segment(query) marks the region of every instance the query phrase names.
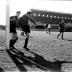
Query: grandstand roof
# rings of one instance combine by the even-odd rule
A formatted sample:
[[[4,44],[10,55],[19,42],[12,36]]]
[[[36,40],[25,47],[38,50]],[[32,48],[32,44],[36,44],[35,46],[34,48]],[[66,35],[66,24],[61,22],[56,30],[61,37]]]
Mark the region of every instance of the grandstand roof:
[[[45,10],[33,9],[29,9],[33,12],[31,13],[38,13],[47,15],[47,14],[59,16],[70,17],[72,17],[72,14],[60,12],[49,11]]]

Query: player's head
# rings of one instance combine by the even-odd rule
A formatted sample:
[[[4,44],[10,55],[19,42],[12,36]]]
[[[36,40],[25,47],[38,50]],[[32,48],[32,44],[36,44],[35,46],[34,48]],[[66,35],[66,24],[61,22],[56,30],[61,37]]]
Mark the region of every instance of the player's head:
[[[64,22],[64,20],[61,21]]]
[[[28,11],[27,14],[30,18],[31,15],[31,11]]]
[[[22,12],[18,11],[16,13],[17,17],[19,17],[21,13]]]

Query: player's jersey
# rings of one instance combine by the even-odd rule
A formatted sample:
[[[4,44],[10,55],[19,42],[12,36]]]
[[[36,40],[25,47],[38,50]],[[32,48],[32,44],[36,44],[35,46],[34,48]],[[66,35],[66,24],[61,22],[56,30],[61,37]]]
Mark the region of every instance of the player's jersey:
[[[49,23],[48,28],[51,28],[51,25]]]
[[[10,21],[17,21],[18,17],[16,16],[11,16],[10,19]]]
[[[26,25],[29,25],[29,21],[30,21],[34,24],[36,24],[34,20],[30,17],[26,16],[28,15],[24,15],[18,19],[17,22],[18,26],[22,27]]]
[[[59,25],[60,29],[64,29],[65,25],[64,23],[60,23]]]
[[[16,27],[17,27],[16,23],[18,18],[17,16],[11,16],[10,19],[10,34],[11,32],[15,33],[16,31]]]
[[[24,15],[18,19],[17,22],[18,26],[23,27],[23,26],[28,24],[28,17],[25,15]]]

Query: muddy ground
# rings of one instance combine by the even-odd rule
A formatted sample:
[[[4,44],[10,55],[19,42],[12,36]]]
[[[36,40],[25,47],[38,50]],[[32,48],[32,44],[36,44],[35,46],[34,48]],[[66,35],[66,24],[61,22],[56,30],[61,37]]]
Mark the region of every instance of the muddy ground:
[[[57,60],[60,61],[66,61],[62,63],[61,67],[61,71],[64,70],[64,72],[71,72],[72,70],[72,64],[68,62],[72,62],[72,32],[65,32],[64,35],[64,40],[60,39],[62,38],[57,39],[56,37],[58,33],[59,32],[51,32],[50,36],[49,34],[48,34],[44,31],[32,31],[30,34],[30,38],[29,40],[28,47],[30,50],[31,51],[35,53],[36,53],[41,56],[47,61],[53,62]],[[0,72],[2,71],[9,72],[28,72],[26,71],[32,72],[36,72],[34,71],[39,72],[51,72],[50,68],[48,71],[45,71],[39,68],[34,65],[30,66],[27,64],[22,64],[21,67],[18,67],[14,61],[7,52],[5,46],[5,31],[0,31],[0,66],[1,70]],[[15,45],[16,48],[25,54],[25,56],[32,56],[34,55],[24,50],[23,48],[25,37],[26,36],[22,36],[20,35],[21,33],[22,32],[18,31],[18,36],[19,38],[16,44]],[[57,70],[57,72],[61,72],[59,71]],[[18,61],[22,62],[21,60]],[[20,69],[23,68],[22,70]],[[54,72],[56,72],[55,70]],[[66,63],[67,62],[69,63]]]

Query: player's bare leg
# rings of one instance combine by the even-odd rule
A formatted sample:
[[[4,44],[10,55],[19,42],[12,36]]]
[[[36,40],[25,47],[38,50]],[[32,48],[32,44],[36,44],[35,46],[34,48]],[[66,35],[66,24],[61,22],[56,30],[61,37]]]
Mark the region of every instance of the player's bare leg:
[[[60,34],[59,33],[57,37],[58,39],[61,34],[61,31]]]
[[[63,33],[65,32],[62,32],[62,34],[61,38],[63,39]]]
[[[50,34],[50,27],[49,29],[49,36]]]

